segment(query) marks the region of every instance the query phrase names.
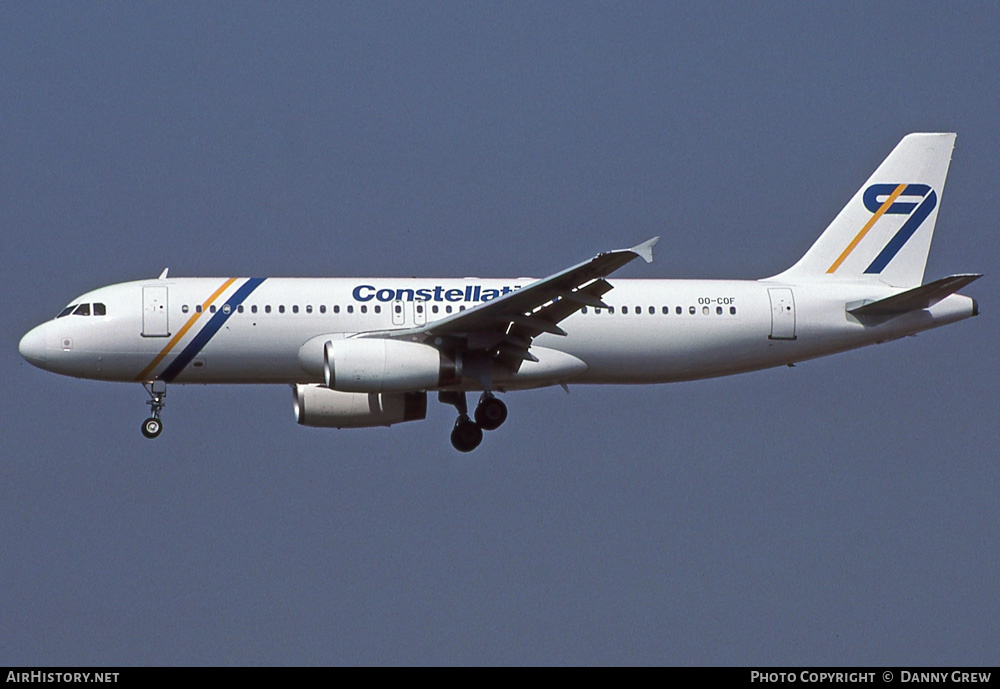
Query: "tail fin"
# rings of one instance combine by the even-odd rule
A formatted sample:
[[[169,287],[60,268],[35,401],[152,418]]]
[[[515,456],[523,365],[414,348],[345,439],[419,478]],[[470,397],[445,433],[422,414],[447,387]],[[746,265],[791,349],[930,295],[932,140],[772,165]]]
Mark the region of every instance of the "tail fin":
[[[956,135],[952,133],[915,133],[905,136],[808,251],[793,267],[771,279],[795,281],[822,281],[879,282],[896,287],[914,287],[921,284]]]

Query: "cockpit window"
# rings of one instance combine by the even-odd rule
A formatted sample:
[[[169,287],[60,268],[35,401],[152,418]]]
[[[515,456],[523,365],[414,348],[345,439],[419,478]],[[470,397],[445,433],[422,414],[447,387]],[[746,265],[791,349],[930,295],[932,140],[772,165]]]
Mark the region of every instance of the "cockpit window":
[[[98,316],[102,316],[106,315],[106,308],[105,304],[101,303],[93,303],[93,315]]]
[[[75,304],[71,304],[58,314],[56,318],[61,318],[66,316],[73,312],[77,305]]]
[[[76,309],[73,311],[73,315],[87,316],[91,315],[90,303],[78,305]]]

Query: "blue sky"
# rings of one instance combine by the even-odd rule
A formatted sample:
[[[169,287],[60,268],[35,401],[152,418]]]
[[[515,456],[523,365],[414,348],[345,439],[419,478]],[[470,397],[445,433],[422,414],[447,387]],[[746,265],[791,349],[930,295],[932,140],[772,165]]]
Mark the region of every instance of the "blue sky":
[[[8,388],[1,403],[0,662],[7,665],[455,663],[716,664],[995,664],[1000,628],[996,317],[999,13],[994,3],[132,3],[0,4],[0,266],[9,295],[0,353]],[[141,387],[60,378],[29,366],[16,353],[19,336],[87,289],[171,271],[172,275],[542,276],[610,248],[661,235],[655,263],[624,268],[622,277],[759,278],[796,261],[904,133],[955,130],[958,138],[926,279],[967,271],[987,274],[964,292],[979,299],[983,316],[913,338],[783,369],[685,385],[541,390],[508,395],[510,420],[469,457],[453,452],[447,440],[454,411],[432,402],[426,422],[385,429],[335,431],[297,427],[286,387],[171,387],[162,437],[149,443],[137,429],[146,411]]]

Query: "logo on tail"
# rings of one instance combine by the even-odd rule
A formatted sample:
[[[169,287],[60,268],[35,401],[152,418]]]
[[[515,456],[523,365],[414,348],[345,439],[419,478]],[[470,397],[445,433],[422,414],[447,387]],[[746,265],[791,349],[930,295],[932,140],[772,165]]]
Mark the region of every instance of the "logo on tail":
[[[863,195],[864,205],[873,215],[835,261],[831,265],[826,271],[829,275],[835,272],[883,215],[908,215],[909,217],[864,272],[868,274],[880,274],[936,207],[937,195],[930,186],[923,184],[902,184],[873,184],[866,189]]]

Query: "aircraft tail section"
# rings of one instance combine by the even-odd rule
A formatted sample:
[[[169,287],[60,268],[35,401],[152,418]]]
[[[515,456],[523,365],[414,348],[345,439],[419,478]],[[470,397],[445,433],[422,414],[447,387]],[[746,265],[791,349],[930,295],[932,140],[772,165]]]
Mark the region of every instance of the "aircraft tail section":
[[[895,287],[915,287],[921,285],[956,135],[952,133],[913,133],[904,137],[807,252],[793,267],[771,279],[801,282],[810,281],[878,282]]]

